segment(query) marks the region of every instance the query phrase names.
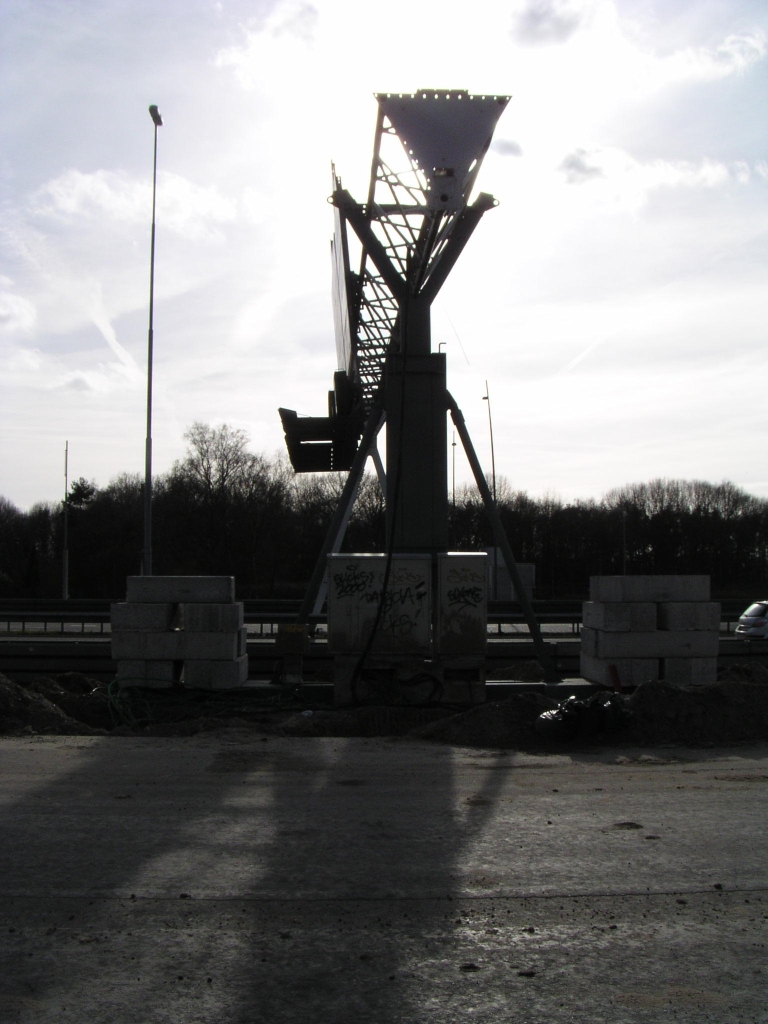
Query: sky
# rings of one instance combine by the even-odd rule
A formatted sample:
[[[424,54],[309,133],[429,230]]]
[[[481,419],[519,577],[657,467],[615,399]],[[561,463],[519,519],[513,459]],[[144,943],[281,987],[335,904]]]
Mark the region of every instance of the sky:
[[[749,0],[477,0],[468,8],[392,0],[384,7],[352,0],[151,0],[4,0],[0,15],[0,494],[21,508],[63,496],[65,441],[69,443],[69,475],[105,484],[122,472],[143,473],[153,144],[149,103],[159,107],[154,334],[153,453],[157,474],[185,455],[184,431],[196,420],[245,429],[253,450],[271,455],[284,449],[277,406],[322,416],[336,363],[330,294],[331,160],[352,196],[365,200],[377,108],[373,94],[435,87],[511,95],[476,184],[500,203],[486,214],[433,305],[433,348],[448,352],[448,386],[462,408],[482,462],[491,470],[486,380],[493,419],[496,469],[514,489],[571,501],[656,477],[730,481],[768,498],[766,371],[768,367],[768,3]],[[457,484],[471,476],[462,455],[456,457]]]

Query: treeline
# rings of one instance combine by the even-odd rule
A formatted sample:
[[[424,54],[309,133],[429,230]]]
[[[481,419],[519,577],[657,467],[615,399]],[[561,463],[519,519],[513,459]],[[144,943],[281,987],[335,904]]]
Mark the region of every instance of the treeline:
[[[517,560],[536,564],[537,599],[585,597],[590,575],[627,573],[709,573],[715,594],[765,596],[768,549],[768,501],[751,496],[730,483],[661,480],[624,486],[596,500],[565,503],[554,497],[535,499],[511,489],[503,478],[497,481],[497,505]],[[344,482],[344,475],[296,476],[285,459],[251,453],[245,432],[226,426],[215,428],[196,422],[186,434],[187,454],[168,473],[153,480],[153,571],[159,575],[234,574],[239,598],[300,596],[309,579]],[[142,478],[124,473],[102,489],[82,478],[71,485],[66,517],[69,559],[69,592],[72,597],[121,598],[127,576],[140,573],[143,537]],[[63,504],[38,504],[25,513],[0,497],[0,597],[61,597],[65,518]],[[346,551],[383,551],[386,543],[384,502],[375,476],[365,476],[344,540]],[[475,550],[493,543],[487,517],[476,489],[462,486],[449,506],[452,548]]]

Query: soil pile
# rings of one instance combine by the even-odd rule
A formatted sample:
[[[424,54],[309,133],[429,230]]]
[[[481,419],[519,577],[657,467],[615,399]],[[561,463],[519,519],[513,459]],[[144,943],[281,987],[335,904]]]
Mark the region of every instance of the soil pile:
[[[59,735],[90,735],[104,733],[104,729],[92,726],[71,716],[41,691],[47,688],[49,692],[58,688],[64,693],[68,693],[64,687],[58,687],[54,680],[45,680],[52,685],[37,689],[21,686],[0,673],[0,734],[9,735],[20,735],[37,733]]]
[[[37,676],[24,683],[24,687],[27,691],[41,695],[71,718],[98,729],[112,730],[116,723],[110,711],[106,685],[77,672],[58,674],[55,678],[43,676]]]
[[[597,743],[611,747],[625,744],[710,746],[768,740],[768,670],[760,665],[735,665],[728,668],[714,686],[682,688],[660,681],[643,684],[630,696],[610,695],[618,714],[594,714],[592,707],[577,716],[578,729],[568,736],[537,730],[538,716],[559,706],[543,693],[521,692],[506,699],[461,710],[437,706],[369,706],[353,708],[302,709],[295,696],[278,691],[267,699],[253,691],[118,690],[76,673],[32,678],[21,685],[0,674],[0,735],[44,734],[186,736],[221,728],[245,728],[255,733],[304,737],[351,737],[404,736],[457,746],[525,750],[566,750]]]
[[[644,745],[678,743],[695,746],[708,746],[768,739],[768,685],[743,678],[746,673],[732,673],[710,686],[691,688],[680,688],[661,681],[643,684],[624,702],[630,714],[628,731],[629,739]]]
[[[613,695],[611,700],[623,706],[623,714],[607,716],[584,713],[580,728],[568,739],[545,738],[535,729],[539,714],[558,706],[542,694],[522,693],[502,701],[473,708],[415,730],[411,735],[457,746],[529,750],[573,749],[585,744],[618,745],[663,745],[712,746],[768,740],[768,669],[761,665],[738,664],[727,668],[717,683],[709,686],[684,688],[659,681],[643,684],[628,696]]]
[[[556,702],[539,693],[530,692],[513,695],[502,701],[483,704],[416,729],[411,733],[415,737],[458,746],[506,749],[531,749],[542,745],[536,734],[536,720],[542,712],[558,707]]]

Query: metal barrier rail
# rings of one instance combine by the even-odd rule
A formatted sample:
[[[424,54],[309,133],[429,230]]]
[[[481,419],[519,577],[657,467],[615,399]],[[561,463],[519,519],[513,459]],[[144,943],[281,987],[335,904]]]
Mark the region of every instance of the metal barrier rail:
[[[43,601],[1,599],[0,604],[0,635],[38,636],[43,635],[109,635],[111,631],[109,605],[115,602],[91,600]],[[245,601],[245,621],[250,639],[270,639],[276,634],[279,624],[295,622],[299,601],[261,601]],[[565,626],[572,635],[578,636],[581,630],[582,618],[580,602],[535,602],[534,610],[541,626]],[[520,632],[527,633],[524,616],[509,603],[499,604],[495,607],[490,606],[488,616],[488,637],[499,637]],[[722,602],[721,631],[729,635],[749,600]],[[325,615],[312,619],[322,634],[325,624]],[[505,628],[518,626],[523,630]]]

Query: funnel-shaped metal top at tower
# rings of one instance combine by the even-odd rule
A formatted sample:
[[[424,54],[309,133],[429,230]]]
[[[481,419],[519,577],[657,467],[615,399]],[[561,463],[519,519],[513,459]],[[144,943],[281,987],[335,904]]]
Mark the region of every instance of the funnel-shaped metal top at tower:
[[[426,197],[429,208],[435,210],[457,211],[465,204],[483,157],[490,145],[494,129],[509,100],[510,96],[472,95],[465,91],[422,89],[413,94],[375,94],[379,105],[410,157],[427,181]]]

